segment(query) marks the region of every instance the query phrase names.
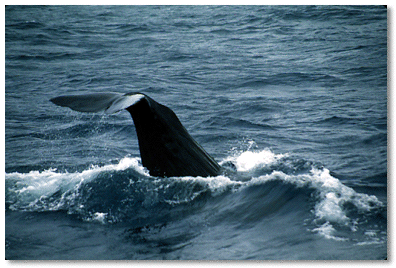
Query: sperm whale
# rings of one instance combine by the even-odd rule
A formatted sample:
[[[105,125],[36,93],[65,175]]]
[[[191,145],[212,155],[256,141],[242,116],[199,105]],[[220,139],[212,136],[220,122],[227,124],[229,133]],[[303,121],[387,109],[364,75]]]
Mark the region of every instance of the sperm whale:
[[[57,105],[81,112],[104,112],[110,114],[118,112],[125,109],[130,113],[134,122],[137,133],[140,153],[143,166],[148,169],[151,176],[160,177],[199,176],[205,177],[219,175],[221,171],[221,167],[191,136],[171,109],[157,102],[145,94],[132,92],[127,94],[113,93],[97,93],[78,95],[59,96],[51,99],[50,101]]]

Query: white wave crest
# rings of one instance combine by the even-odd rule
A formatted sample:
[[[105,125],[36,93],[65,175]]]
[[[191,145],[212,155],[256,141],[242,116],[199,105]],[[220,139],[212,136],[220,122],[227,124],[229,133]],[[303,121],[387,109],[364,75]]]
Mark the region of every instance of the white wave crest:
[[[236,167],[238,171],[243,172],[252,170],[263,166],[272,164],[285,157],[289,155],[285,154],[276,154],[268,149],[258,151],[247,151],[241,152],[233,156],[226,158],[221,164],[225,162],[233,162]]]
[[[274,171],[270,174],[254,178],[247,183],[246,186],[265,183],[274,180],[280,180],[301,187],[307,187],[313,189],[317,199],[314,207],[312,211],[315,217],[315,221],[321,226],[312,230],[327,238],[341,241],[345,239],[333,235],[335,229],[332,224],[337,224],[343,226],[349,226],[350,230],[355,232],[357,222],[353,219],[349,218],[345,205],[351,204],[356,208],[358,212],[363,213],[369,212],[385,206],[376,196],[359,193],[344,184],[336,178],[330,175],[329,169],[320,169],[312,168],[310,172],[306,174],[296,175],[289,175],[279,171]]]
[[[16,172],[10,173],[6,173],[5,176],[7,186],[8,196],[7,201],[11,202],[10,209],[26,209],[33,208],[41,200],[49,197],[58,192],[62,193],[62,198],[71,191],[76,191],[82,185],[80,184],[89,182],[96,178],[99,174],[105,171],[121,171],[130,168],[134,169],[143,175],[148,175],[148,173],[139,163],[139,159],[135,158],[125,157],[116,164],[112,164],[101,166],[92,166],[88,169],[81,172],[59,172],[55,169],[50,169],[42,171],[31,171],[28,173],[20,173]],[[60,203],[59,203],[51,209],[55,210],[59,208]]]

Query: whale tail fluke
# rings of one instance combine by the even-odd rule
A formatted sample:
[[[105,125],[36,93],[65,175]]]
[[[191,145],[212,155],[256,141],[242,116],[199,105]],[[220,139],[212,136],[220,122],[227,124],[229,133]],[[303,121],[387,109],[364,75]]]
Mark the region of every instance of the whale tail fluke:
[[[62,96],[51,99],[53,103],[60,106],[67,107],[80,112],[97,112],[114,113],[119,111],[125,109],[130,113],[134,122],[138,138],[141,157],[143,166],[147,168],[152,176],[164,177],[183,176],[215,176],[220,174],[221,168],[215,160],[192,138],[171,109],[155,101],[146,95],[139,93],[129,93],[125,94],[113,93],[92,93],[94,94]]]

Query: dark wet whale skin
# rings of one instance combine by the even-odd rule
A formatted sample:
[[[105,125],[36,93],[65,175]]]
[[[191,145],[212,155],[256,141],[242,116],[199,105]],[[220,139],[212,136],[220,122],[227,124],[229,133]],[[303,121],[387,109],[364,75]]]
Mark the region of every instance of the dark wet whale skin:
[[[221,167],[218,164],[189,134],[173,111],[167,107],[146,96],[137,103],[127,108],[131,115],[135,124],[138,137],[140,152],[143,166],[147,168],[152,176],[166,177],[177,176],[214,176],[219,175]]]

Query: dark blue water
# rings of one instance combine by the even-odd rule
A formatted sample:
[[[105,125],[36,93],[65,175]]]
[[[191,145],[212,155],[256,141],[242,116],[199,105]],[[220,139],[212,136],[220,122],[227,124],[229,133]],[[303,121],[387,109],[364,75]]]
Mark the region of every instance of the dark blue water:
[[[387,10],[381,6],[123,6],[6,6],[5,13],[5,254],[7,259],[339,259],[386,259],[387,253]],[[60,95],[108,91],[125,93],[132,91],[142,92],[172,109],[193,137],[220,163],[232,162],[238,168],[235,176],[163,178],[150,177],[141,164],[136,132],[128,112],[112,115],[79,113],[52,104],[49,99]]]

